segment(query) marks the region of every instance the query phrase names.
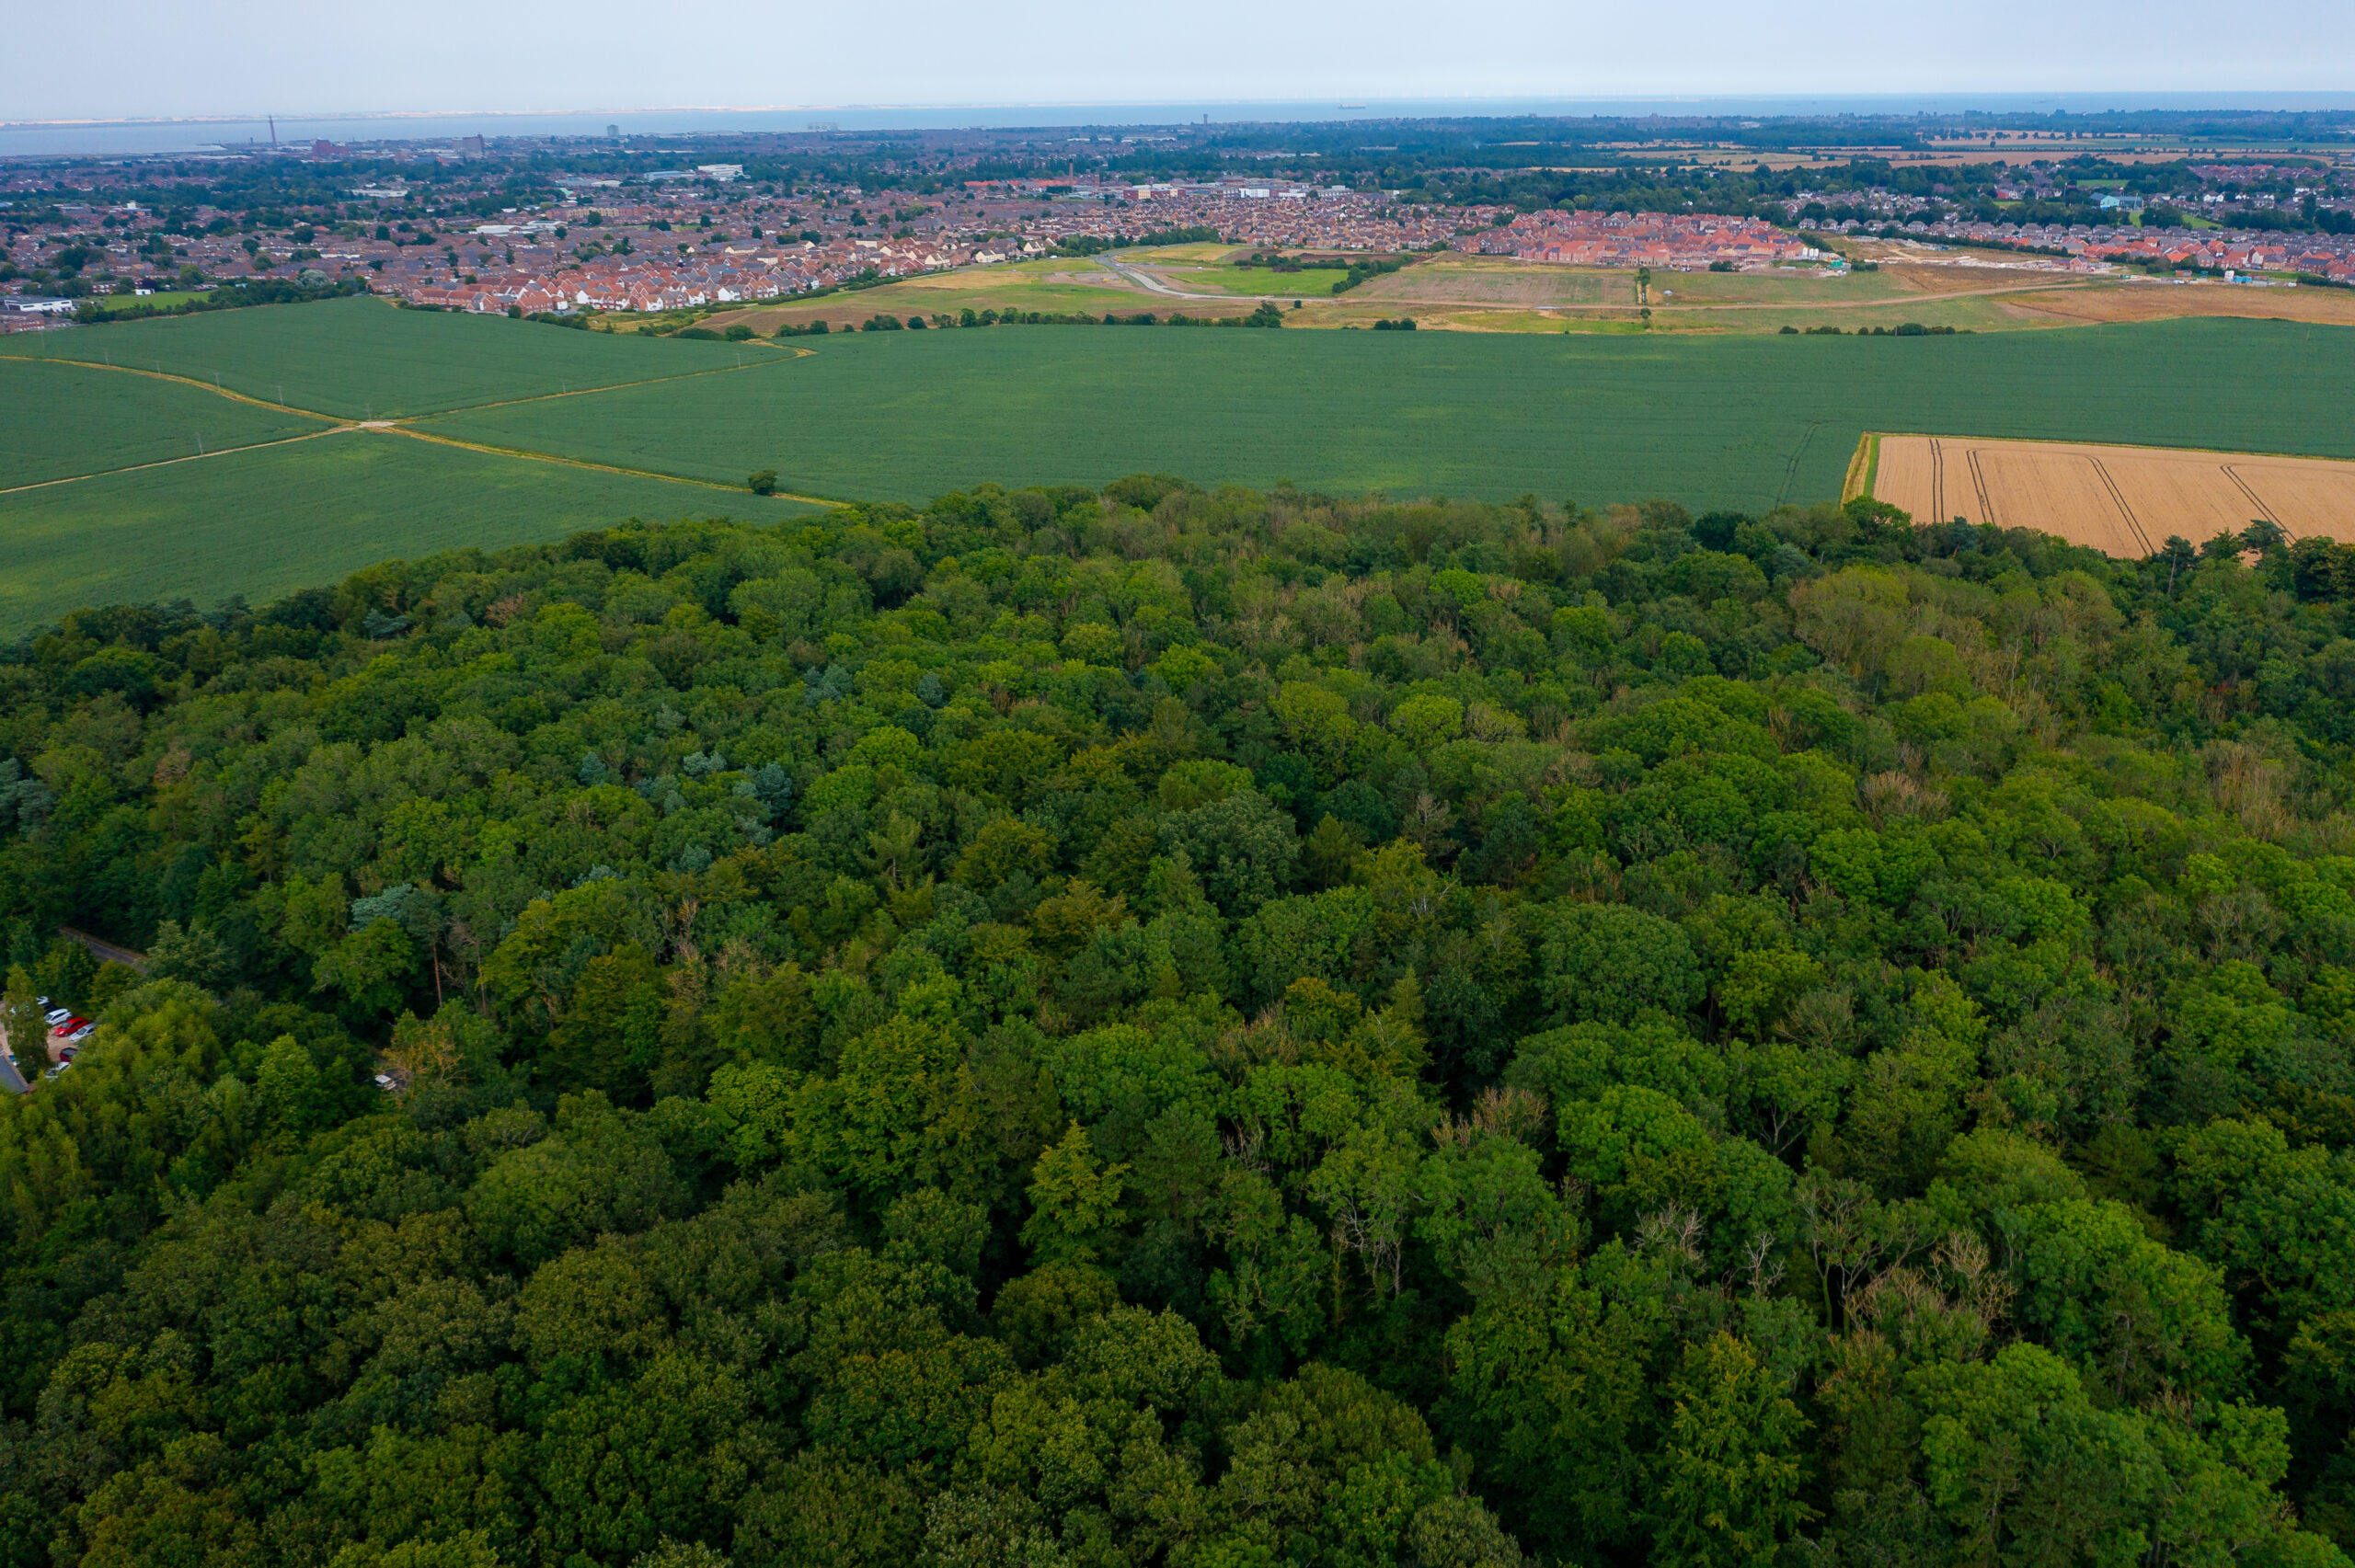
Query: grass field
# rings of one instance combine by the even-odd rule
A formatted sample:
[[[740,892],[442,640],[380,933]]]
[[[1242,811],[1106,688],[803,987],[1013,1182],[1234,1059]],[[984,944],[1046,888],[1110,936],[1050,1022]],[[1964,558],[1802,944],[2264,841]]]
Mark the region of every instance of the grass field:
[[[62,358],[151,367],[263,400],[347,418],[391,418],[734,367],[746,351],[732,344],[595,335],[506,318],[397,310],[380,299],[350,298],[295,306],[265,306],[112,324],[98,329],[0,337],[0,357]]]
[[[7,565],[0,569],[0,634],[20,634],[81,604],[189,597],[204,606],[236,592],[258,603],[391,556],[415,557],[465,544],[490,547],[551,538],[634,515],[662,519],[707,514],[770,521],[809,509],[796,503],[569,466],[488,455],[389,433],[343,431],[300,442],[0,497],[0,536],[8,540]]]
[[[108,469],[119,469],[255,444],[327,429],[321,419],[269,409],[152,376],[134,376],[75,363],[31,362],[0,367],[0,489],[10,489]]]
[[[2172,534],[2200,543],[2222,532],[2238,532],[2257,516],[2279,523],[2295,537],[2315,533],[2355,541],[2355,463],[2208,451],[1914,435],[1879,435],[1870,493],[1923,518],[1950,518],[2040,529],[2120,556],[2142,556]]]
[[[1156,262],[1150,267],[1151,273],[1174,288],[1189,292],[1232,297],[1246,301],[1258,296],[1284,296],[1313,300],[1331,298],[1332,284],[1347,277],[1346,269],[1309,269],[1283,273],[1266,267],[1239,268],[1214,261],[1189,262]],[[1170,301],[1170,307],[1184,309],[1183,302]]]
[[[720,326],[741,321],[765,336],[786,323],[799,325],[821,319],[837,327],[859,323],[879,313],[895,315],[956,314],[965,309],[1123,315],[1150,310],[1164,316],[1185,303],[1154,294],[1121,279],[1097,258],[1046,258],[920,275],[878,287],[856,290],[808,301],[749,306],[711,315],[702,325]],[[1123,258],[1164,253],[1130,252]]]
[[[1249,332],[1212,328],[1023,327],[833,338],[780,372],[623,389],[593,397],[451,414],[420,427],[483,441],[722,481],[767,465],[805,494],[917,498],[975,482],[1098,481],[1149,468],[1244,483],[1506,497],[1525,491],[1598,501],[1665,494],[1696,506],[1757,507],[1837,496],[1847,458],[1864,429],[1895,428],[2355,456],[2355,431],[2340,412],[2355,398],[2355,334],[2283,323],[2177,322],[2080,331],[1904,338]]]

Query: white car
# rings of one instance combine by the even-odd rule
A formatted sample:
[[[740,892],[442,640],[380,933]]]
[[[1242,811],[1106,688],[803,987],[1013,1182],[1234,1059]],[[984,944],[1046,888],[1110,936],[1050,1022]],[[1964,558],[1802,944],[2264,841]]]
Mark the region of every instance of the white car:
[[[44,1015],[46,1024],[52,1029],[63,1024],[73,1015],[70,1009],[57,1008],[48,1011]]]

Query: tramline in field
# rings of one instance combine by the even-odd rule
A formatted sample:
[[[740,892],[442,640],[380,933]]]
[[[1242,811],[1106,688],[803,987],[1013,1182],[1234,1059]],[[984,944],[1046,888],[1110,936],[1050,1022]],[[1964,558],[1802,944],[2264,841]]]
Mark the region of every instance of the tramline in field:
[[[2200,542],[2264,519],[2295,537],[2317,534],[2343,541],[2355,540],[2355,462],[2245,452],[1923,435],[1868,435],[1859,455],[1869,482],[1855,488],[1927,521],[1947,519],[2036,529],[2122,557],[2148,555],[2171,535]]]

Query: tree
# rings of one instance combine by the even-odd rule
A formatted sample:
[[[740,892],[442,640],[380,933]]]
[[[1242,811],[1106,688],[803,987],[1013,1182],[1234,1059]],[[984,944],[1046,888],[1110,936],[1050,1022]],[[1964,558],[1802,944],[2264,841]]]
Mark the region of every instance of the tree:
[[[1680,1015],[1700,1000],[1702,977],[1688,937],[1672,923],[1623,905],[1573,904],[1557,910],[1540,951],[1540,992],[1558,1020],[1628,1023],[1648,1010]]]
[[[747,488],[753,494],[764,497],[774,495],[778,487],[778,475],[775,469],[762,469],[752,473],[746,481]]]
[[[1666,1437],[1652,1462],[1654,1493],[1652,1510],[1655,1561],[1702,1565],[1765,1563],[1775,1562],[1787,1539],[1816,1513],[1802,1500],[1809,1477],[1798,1444],[1810,1425],[1789,1397],[1781,1377],[1760,1364],[1751,1345],[1722,1332],[1685,1349],[1680,1370],[1667,1390],[1674,1407]]]
[[[1021,1239],[1040,1263],[1088,1264],[1101,1256],[1128,1216],[1120,1205],[1128,1165],[1106,1164],[1096,1158],[1088,1132],[1074,1122],[1062,1141],[1041,1154],[1034,1166],[1028,1195],[1032,1212],[1022,1229]]]

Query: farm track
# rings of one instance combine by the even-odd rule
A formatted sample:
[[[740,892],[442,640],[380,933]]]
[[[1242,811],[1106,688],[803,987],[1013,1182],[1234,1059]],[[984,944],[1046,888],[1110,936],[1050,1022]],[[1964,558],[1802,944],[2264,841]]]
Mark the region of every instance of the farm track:
[[[201,452],[1,488],[0,497],[88,482],[98,479],[152,469],[195,463],[302,442],[361,429],[358,424],[340,424],[294,436],[212,449]]]
[[[541,452],[475,442],[411,429],[408,421],[581,397],[715,375],[741,373],[761,368],[762,361],[600,386],[463,406],[391,419],[354,420],[236,392],[194,377],[136,366],[27,355],[28,361],[128,374],[184,385],[232,401],[285,415],[327,421],[325,428],[293,436],[217,448],[196,453],[0,488],[1,497],[281,446],[343,433],[393,433],[483,453],[731,492],[741,486],[645,469],[573,459]],[[794,345],[782,349],[787,358],[764,361],[776,365],[816,355],[814,349]],[[777,491],[778,498],[817,505],[834,505],[831,499]]]
[[[646,469],[578,459],[524,448],[489,444],[429,432],[397,422],[380,422],[363,427],[351,427],[497,456],[661,481],[729,493],[741,493],[743,486]],[[775,498],[822,506],[839,504],[832,499],[780,490],[772,493]]]

